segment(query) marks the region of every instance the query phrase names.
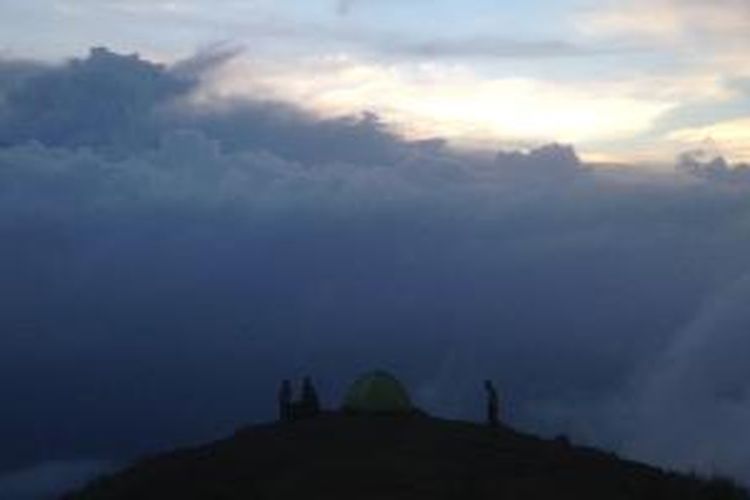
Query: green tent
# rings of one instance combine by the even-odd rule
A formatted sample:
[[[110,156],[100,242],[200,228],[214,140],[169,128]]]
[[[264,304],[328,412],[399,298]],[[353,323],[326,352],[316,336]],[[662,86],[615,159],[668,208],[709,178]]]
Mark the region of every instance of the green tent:
[[[407,391],[398,379],[384,371],[374,371],[360,376],[350,387],[344,400],[343,409],[350,412],[369,413],[408,413],[414,411]]]

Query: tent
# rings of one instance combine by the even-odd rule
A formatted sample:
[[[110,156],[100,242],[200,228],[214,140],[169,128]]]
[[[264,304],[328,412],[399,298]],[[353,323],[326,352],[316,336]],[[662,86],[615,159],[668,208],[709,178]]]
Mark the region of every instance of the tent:
[[[344,400],[343,409],[348,412],[363,413],[395,414],[400,413],[410,413],[414,410],[407,391],[398,379],[386,372],[380,371],[373,371],[360,376],[350,387]]]

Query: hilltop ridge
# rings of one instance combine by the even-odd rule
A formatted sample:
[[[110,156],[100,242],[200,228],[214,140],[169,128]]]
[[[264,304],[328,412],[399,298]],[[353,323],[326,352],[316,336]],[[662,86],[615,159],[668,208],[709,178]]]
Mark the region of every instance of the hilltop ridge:
[[[575,446],[563,438],[547,440],[518,432],[504,426],[494,429],[472,423],[442,420],[421,415],[398,416],[352,415],[327,413],[311,419],[247,427],[226,439],[202,446],[145,458],[123,472],[97,480],[81,491],[64,496],[64,500],[133,499],[142,500],[176,498],[183,500],[286,499],[484,499],[527,500],[557,498],[612,500],[622,499],[729,500],[750,498],[741,488],[726,480],[707,480],[662,470],[591,448]]]

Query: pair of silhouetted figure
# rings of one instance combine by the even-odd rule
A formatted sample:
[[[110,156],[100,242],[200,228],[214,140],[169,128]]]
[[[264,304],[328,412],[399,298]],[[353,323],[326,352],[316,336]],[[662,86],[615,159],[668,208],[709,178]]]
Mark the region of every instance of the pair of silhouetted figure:
[[[491,427],[499,427],[499,396],[491,380],[485,380],[484,385],[487,395],[487,403],[486,407],[487,413],[487,424]]]
[[[279,419],[282,421],[288,421],[313,417],[320,413],[320,404],[317,392],[313,385],[310,377],[305,377],[303,380],[301,396],[299,400],[293,401],[292,383],[287,379],[283,380],[279,392]]]

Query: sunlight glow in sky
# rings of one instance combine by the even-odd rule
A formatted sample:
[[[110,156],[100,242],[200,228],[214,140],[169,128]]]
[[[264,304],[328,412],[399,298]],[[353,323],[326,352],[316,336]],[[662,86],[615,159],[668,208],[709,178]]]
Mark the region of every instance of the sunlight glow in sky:
[[[95,44],[170,62],[217,43],[244,48],[208,85],[206,93],[259,96],[287,101],[326,116],[374,111],[393,127],[410,137],[442,136],[455,143],[495,147],[536,144],[555,140],[575,144],[585,157],[621,161],[670,161],[680,151],[698,148],[709,142],[732,161],[749,161],[750,66],[746,55],[750,46],[750,5],[744,0],[622,0],[607,2],[576,0],[539,0],[522,2],[503,0],[306,0],[211,0],[2,0],[0,6],[4,27],[0,36],[0,54],[6,58],[61,59],[85,54]]]

